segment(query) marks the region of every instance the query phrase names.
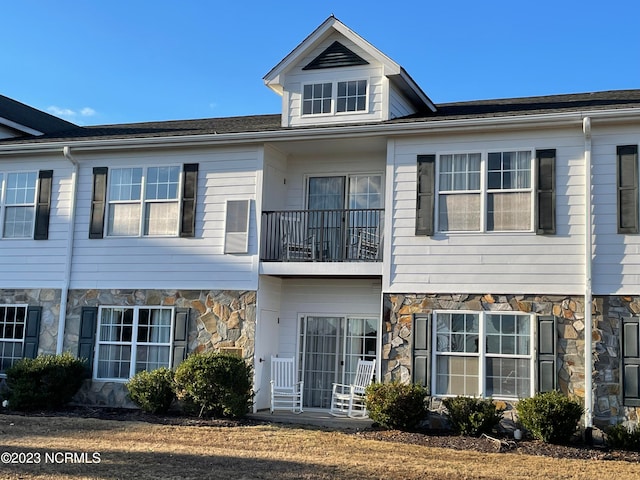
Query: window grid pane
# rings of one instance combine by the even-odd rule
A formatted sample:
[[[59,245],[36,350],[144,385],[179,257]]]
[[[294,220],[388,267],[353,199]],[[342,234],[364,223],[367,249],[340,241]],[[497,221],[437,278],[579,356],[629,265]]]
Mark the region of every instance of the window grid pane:
[[[96,366],[96,378],[103,379],[127,379],[137,372],[144,370],[150,370],[170,366],[172,322],[172,308],[162,307],[106,307],[101,309],[100,320],[100,325],[98,329],[98,358]],[[135,358],[135,364],[132,372],[132,363]]]
[[[343,112],[362,111],[366,109],[366,80],[359,80],[357,81],[338,82],[337,109],[336,107],[337,112]]]
[[[332,87],[332,83],[323,83],[321,84],[305,85],[303,89],[303,114],[314,114],[331,113]]]
[[[5,210],[4,215],[3,238],[30,238],[33,234],[37,177],[37,172],[20,172],[6,174],[6,185],[4,185],[5,194],[4,201]],[[0,194],[2,188],[4,175],[0,174]]]
[[[0,305],[0,372],[3,372],[14,364],[23,357],[26,317],[27,306],[9,305]]]
[[[179,206],[178,202],[172,202],[170,203],[147,203],[145,211],[145,221],[144,234],[150,236],[177,235],[178,231],[178,220]]]

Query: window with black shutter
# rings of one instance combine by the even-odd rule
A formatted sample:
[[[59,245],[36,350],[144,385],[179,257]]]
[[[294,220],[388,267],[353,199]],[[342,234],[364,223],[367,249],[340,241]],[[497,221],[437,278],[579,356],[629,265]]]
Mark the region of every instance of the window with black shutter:
[[[617,146],[617,200],[618,222],[618,233],[631,234],[635,234],[639,233],[639,203],[638,180],[638,145]]]

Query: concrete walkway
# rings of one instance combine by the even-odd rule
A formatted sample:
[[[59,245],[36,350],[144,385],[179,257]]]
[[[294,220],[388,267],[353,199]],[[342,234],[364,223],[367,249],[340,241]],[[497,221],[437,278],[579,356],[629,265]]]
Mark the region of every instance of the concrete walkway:
[[[248,418],[252,418],[256,420],[276,423],[296,425],[305,425],[332,429],[347,430],[361,430],[370,428],[373,422],[368,418],[351,418],[344,416],[333,416],[327,411],[304,411],[303,413],[297,414],[287,411],[278,410],[271,414],[269,410],[261,410],[256,413],[248,415]]]

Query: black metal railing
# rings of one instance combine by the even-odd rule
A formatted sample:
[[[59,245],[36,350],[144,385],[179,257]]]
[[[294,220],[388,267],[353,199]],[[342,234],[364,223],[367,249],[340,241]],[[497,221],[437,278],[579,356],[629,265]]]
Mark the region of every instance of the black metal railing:
[[[262,216],[261,260],[277,262],[289,261],[328,262],[354,262],[358,261],[381,262],[382,258],[383,209],[342,209],[340,210],[305,210],[265,211]]]

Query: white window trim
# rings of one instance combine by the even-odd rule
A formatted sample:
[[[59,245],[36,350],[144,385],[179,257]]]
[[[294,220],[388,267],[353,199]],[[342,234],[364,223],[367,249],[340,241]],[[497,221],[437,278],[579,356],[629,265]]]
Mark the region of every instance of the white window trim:
[[[138,345],[169,346],[169,354],[168,369],[173,363],[173,343],[175,324],[175,307],[140,305],[106,305],[99,307],[96,334],[92,379],[97,381],[125,383],[135,375],[137,349]],[[171,321],[169,343],[149,343],[137,341],[138,330],[139,312],[140,309],[159,310],[167,310],[171,311]],[[99,359],[100,349],[102,345],[131,345],[131,353],[129,377],[125,379],[121,378],[98,377]],[[131,342],[110,341],[101,341],[100,336],[102,321],[102,311],[110,309],[129,309],[134,310],[134,315],[132,327],[132,338]],[[133,338],[135,334],[135,342]]]
[[[435,232],[445,234],[490,234],[494,235],[522,233],[528,234],[535,233],[535,207],[536,197],[534,189],[537,181],[537,162],[534,147],[499,147],[491,149],[464,150],[454,151],[442,151],[436,153],[435,190],[436,195],[434,209],[434,216]],[[480,229],[471,231],[457,230],[441,230],[439,214],[441,192],[440,187],[440,160],[442,155],[455,155],[457,154],[480,154],[480,191],[473,190],[443,191],[442,195],[471,193],[480,195]],[[499,191],[504,193],[530,191],[530,227],[526,230],[488,230],[487,226],[488,220],[488,195]],[[528,189],[508,189],[502,190],[488,189],[488,153],[518,152],[519,151],[527,151],[531,153],[530,174],[530,185]]]
[[[3,337],[0,337],[0,342],[14,343],[18,343],[22,344],[22,352],[21,358],[25,357],[24,356],[24,344],[26,336],[27,324],[28,316],[27,318],[28,308],[28,304],[0,304],[0,308],[11,307],[20,308],[24,309],[24,325],[22,337],[21,339],[7,339]],[[6,378],[6,373],[0,374],[0,378]]]
[[[536,333],[537,315],[518,311],[482,311],[460,310],[434,310],[432,314],[431,355],[431,382],[433,395],[438,398],[456,397],[456,394],[442,394],[436,393],[437,381],[437,373],[436,360],[438,356],[470,357],[479,358],[478,381],[478,387],[479,397],[486,398],[486,373],[485,362],[487,357],[494,358],[529,358],[530,380],[529,397],[534,396],[537,382],[536,360],[537,350],[537,338]],[[486,315],[514,315],[530,317],[529,328],[530,347],[528,355],[490,354],[486,353]],[[469,314],[478,315],[479,319],[478,348],[478,353],[455,352],[455,355],[448,353],[437,354],[437,318],[438,314]],[[491,398],[498,400],[513,401],[518,398],[499,396],[492,396]]]
[[[179,237],[180,233],[180,213],[182,208],[183,176],[184,166],[179,164],[169,164],[165,165],[157,164],[144,166],[134,165],[112,166],[110,170],[107,183],[105,221],[105,237],[114,239],[117,238],[172,238]],[[167,200],[149,200],[145,199],[147,183],[147,172],[149,168],[164,168],[178,167],[179,171],[177,198],[175,202],[178,206],[178,214],[175,221],[176,225],[176,234],[166,235],[150,235],[144,234],[144,230],[146,210],[146,205],[153,203],[175,203]],[[112,172],[114,170],[131,169],[142,168],[142,180],[140,198],[139,200],[111,200],[110,196],[111,192]],[[140,206],[140,218],[137,235],[111,235],[109,227],[109,218],[112,205],[123,204],[135,204]]]
[[[12,241],[16,241],[28,239],[33,239],[35,224],[35,210],[38,199],[39,183],[40,182],[38,170],[12,170],[8,171],[0,171],[0,175],[2,175],[2,180],[0,183],[0,238],[3,240]],[[18,174],[20,173],[35,173],[36,178],[35,187],[34,199],[32,204],[22,204],[10,205],[9,207],[33,207],[33,215],[30,233],[28,236],[20,237],[5,237],[5,218],[6,208],[7,182],[9,174]]]
[[[356,77],[354,78],[347,78],[331,81],[320,81],[305,82],[301,84],[300,97],[300,118],[311,118],[324,117],[368,114],[370,111],[370,95],[371,77]],[[340,112],[337,111],[338,83],[342,83],[366,80],[365,106],[365,110],[360,110]],[[304,114],[304,87],[310,85],[324,84],[328,83],[332,84],[331,111],[326,113],[316,113]]]

